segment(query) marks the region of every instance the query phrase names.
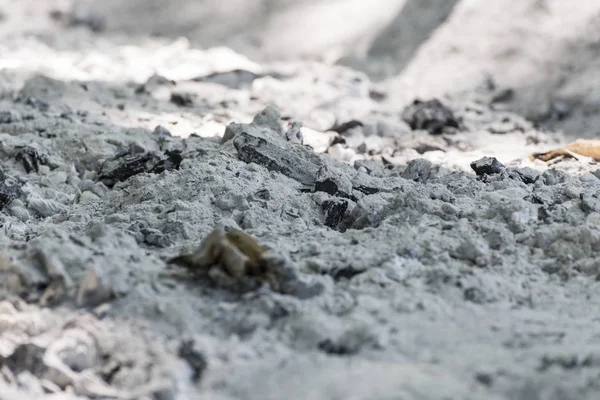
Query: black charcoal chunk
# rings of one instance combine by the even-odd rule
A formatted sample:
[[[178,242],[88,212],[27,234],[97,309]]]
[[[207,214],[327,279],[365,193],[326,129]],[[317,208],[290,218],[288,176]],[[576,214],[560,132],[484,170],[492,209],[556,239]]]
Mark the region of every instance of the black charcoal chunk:
[[[33,171],[38,172],[39,170],[39,166],[47,163],[47,159],[44,155],[40,155],[38,151],[34,147],[27,146],[18,150],[15,159],[21,163],[27,173],[29,173]]]
[[[315,191],[320,192],[324,192],[334,196],[350,199],[354,201],[358,200],[352,195],[353,186],[351,182],[345,174],[338,170],[329,166],[325,165],[317,172],[315,187]]]
[[[119,154],[105,161],[102,165],[99,172],[99,180],[103,182],[107,187],[113,187],[117,182],[121,182],[133,176],[141,173],[150,171],[158,162],[157,158],[153,153],[137,154],[128,151]]]
[[[194,98],[193,94],[185,92],[173,92],[170,98],[171,102],[179,106],[192,106],[194,102]]]
[[[177,150],[174,150],[165,152],[166,158],[160,160],[149,172],[156,173],[161,173],[165,171],[174,170],[178,170],[183,159],[182,154],[181,156],[181,151]]]
[[[336,124],[328,130],[333,131],[334,131],[340,134],[341,134],[351,129],[358,127],[363,127],[364,125],[361,121],[355,120],[350,120],[352,121],[345,122],[341,124]]]
[[[278,172],[305,185],[314,185],[317,172],[320,167],[320,161],[316,155],[310,156],[305,148],[289,148],[285,149],[275,145],[262,138],[256,137],[244,132],[236,136],[233,142],[235,149],[237,150],[239,159],[247,163],[255,163],[263,166],[271,171]]]
[[[332,178],[327,178],[321,181],[317,181],[315,184],[315,191],[318,192],[324,192],[331,195],[335,195],[337,194],[339,190],[338,185]]]
[[[470,164],[471,167],[478,176],[485,175],[489,175],[498,174],[506,170],[505,166],[501,163],[494,157],[484,157],[475,161]]]
[[[363,185],[359,185],[352,188],[363,193],[367,195],[375,194],[380,192],[381,190],[382,189],[372,187],[368,187]]]
[[[521,168],[513,168],[509,169],[508,173],[510,178],[521,181],[526,184],[533,184],[540,173],[531,168],[527,167]]]
[[[358,349],[354,349],[344,344],[337,343],[329,339],[325,339],[318,344],[318,349],[322,351],[327,354],[339,356],[346,356],[351,355],[356,353]]]
[[[337,229],[343,218],[348,207],[348,201],[344,200],[326,200],[321,205],[325,218],[324,224],[329,227],[333,229]]]
[[[460,128],[459,122],[454,115],[452,111],[437,99],[427,101],[415,100],[413,103],[405,108],[402,113],[402,119],[410,125],[411,129],[427,130],[431,135],[438,135],[443,133],[446,127]]]
[[[334,279],[334,280],[338,281],[342,279],[347,279],[349,280],[356,276],[361,274],[365,272],[365,269],[357,268],[352,265],[348,265],[348,266],[336,269],[331,271],[330,274]]]

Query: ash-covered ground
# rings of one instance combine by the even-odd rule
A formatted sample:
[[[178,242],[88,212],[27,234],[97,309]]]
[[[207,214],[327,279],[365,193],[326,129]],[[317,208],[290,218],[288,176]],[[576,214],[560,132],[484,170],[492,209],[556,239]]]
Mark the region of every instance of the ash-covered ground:
[[[543,123],[556,122],[558,127],[585,126],[585,117],[596,118],[590,104],[544,98],[544,117],[512,113],[538,92],[505,86],[500,79],[484,74],[480,84],[435,95],[438,85],[418,87],[430,97],[414,97],[405,82],[420,82],[405,75],[380,81],[351,68],[312,61],[256,62],[225,47],[199,48],[191,40],[127,35],[110,29],[111,14],[69,13],[62,2],[3,2],[0,49],[0,399],[428,399],[493,399],[528,400],[597,399],[600,392],[600,322],[598,318],[600,263],[600,169],[586,160],[531,161],[528,155],[558,146],[577,132],[541,129]],[[194,252],[217,225],[248,233],[283,267],[284,274],[215,278],[169,262],[182,253]],[[477,9],[471,0],[457,4],[456,19]],[[551,1],[546,22],[560,15],[560,2]],[[435,45],[436,34],[417,57],[419,64]],[[441,32],[459,24],[452,16]],[[440,67],[432,56],[431,76]]]

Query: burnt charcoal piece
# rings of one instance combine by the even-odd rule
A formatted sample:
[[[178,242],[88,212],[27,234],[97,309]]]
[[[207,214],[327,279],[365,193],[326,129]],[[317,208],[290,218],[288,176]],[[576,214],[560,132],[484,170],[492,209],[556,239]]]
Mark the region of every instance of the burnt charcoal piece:
[[[449,127],[458,128],[461,126],[452,111],[443,104],[437,99],[427,101],[415,100],[412,105],[407,106],[402,113],[402,119],[410,125],[411,129],[421,129],[426,130],[433,135],[438,135],[444,133],[444,128]]]
[[[315,162],[309,159],[310,155],[307,150],[293,146],[284,149],[271,143],[264,139],[242,132],[233,139],[234,146],[238,153],[239,159],[247,163],[255,163],[264,166],[269,170],[281,173],[306,185],[315,185],[315,177],[320,166],[320,160],[317,155],[311,155]]]
[[[523,168],[514,168],[509,170],[508,172],[511,179],[519,180],[526,184],[533,184],[540,173],[528,167]]]
[[[330,339],[325,339],[318,344],[318,349],[326,353],[326,354],[342,356],[351,355],[358,351],[349,347],[343,344],[339,344],[334,342]]]
[[[354,268],[351,264],[349,266],[333,270],[330,274],[333,278],[337,281],[341,279],[346,279],[350,280],[351,279],[355,276],[361,274],[365,272],[365,270],[358,269]]]
[[[475,172],[478,176],[484,175],[488,175],[497,174],[502,172],[506,170],[505,166],[501,163],[494,157],[484,157],[469,164]]]
[[[183,159],[181,155],[181,151],[177,150],[170,151],[166,151],[167,158],[159,161],[149,172],[158,174],[168,170],[178,170]]]
[[[7,176],[0,169],[0,210],[12,202],[16,198],[20,197],[21,193],[21,186],[18,182]]]
[[[340,124],[336,124],[328,130],[333,131],[334,131],[341,134],[351,129],[357,127],[361,127],[365,125],[361,122],[357,120],[353,120]]]
[[[140,154],[133,154],[129,151],[119,154],[105,161],[101,167],[99,173],[99,180],[103,182],[107,187],[112,187],[118,182],[124,181],[130,177],[141,173],[150,171],[157,163],[158,161],[155,155],[150,153]]]
[[[189,106],[193,105],[194,101],[193,96],[191,93],[181,92],[175,92],[173,93],[172,93],[170,98],[171,102],[179,106]]]
[[[314,192],[324,192],[328,194],[342,198],[348,199],[356,202],[358,199],[353,195],[339,190],[339,186],[333,178],[327,178],[323,180],[315,182]]]
[[[324,224],[332,229],[336,229],[341,222],[348,207],[348,202],[344,200],[326,200],[321,205],[323,213],[325,214],[325,220]]]
[[[40,155],[36,149],[29,146],[27,146],[20,149],[14,158],[22,164],[26,172],[29,173],[32,171],[38,172],[39,168],[39,165],[44,165],[48,161],[44,155]]]
[[[208,365],[205,356],[199,351],[194,348],[194,340],[184,340],[180,345],[178,351],[178,356],[186,361],[193,371],[192,378],[191,378],[193,382],[198,382],[201,380],[202,376]]]
[[[327,178],[321,181],[317,181],[315,184],[315,191],[318,192],[324,192],[330,195],[335,195],[338,193],[339,189],[337,184],[334,180],[330,178]]]
[[[375,188],[369,187],[362,185],[358,185],[360,186],[353,187],[353,189],[357,190],[367,195],[375,194],[380,192],[381,191],[379,188]]]

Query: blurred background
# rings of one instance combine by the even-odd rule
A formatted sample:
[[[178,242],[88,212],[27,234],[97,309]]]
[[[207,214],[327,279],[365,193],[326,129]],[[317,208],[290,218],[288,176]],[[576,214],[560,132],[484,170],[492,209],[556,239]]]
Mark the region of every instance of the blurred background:
[[[225,46],[259,63],[268,63],[295,60],[314,60],[348,66],[365,72],[375,82],[380,82],[387,90],[390,104],[405,103],[416,96],[429,97],[468,92],[492,86],[504,94],[499,100],[512,110],[548,129],[561,129],[572,136],[591,137],[599,134],[600,117],[600,0],[370,0],[101,0],[0,0],[0,32],[4,43],[24,33],[43,36],[56,29],[86,29],[96,35],[115,35],[132,44],[137,44],[149,37],[188,38],[192,47],[205,48]]]

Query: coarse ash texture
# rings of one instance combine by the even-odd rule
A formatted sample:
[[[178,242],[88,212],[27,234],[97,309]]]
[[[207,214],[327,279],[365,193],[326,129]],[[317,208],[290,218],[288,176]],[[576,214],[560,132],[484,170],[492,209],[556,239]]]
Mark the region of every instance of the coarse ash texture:
[[[127,56],[123,48],[102,42],[109,61],[104,69],[89,58],[79,80],[67,80],[50,66],[45,76],[3,72],[0,105],[1,212],[0,325],[0,399],[440,399],[595,399],[600,388],[599,320],[594,314],[599,304],[600,180],[596,167],[567,162],[549,169],[522,156],[552,142],[554,136],[536,130],[528,121],[494,106],[485,91],[466,98],[419,101],[394,108],[380,102],[382,94],[364,75],[344,68],[313,64],[292,64],[224,75],[208,61],[207,53],[178,43],[139,50],[193,60],[203,72],[194,79],[147,74],[141,82],[109,80],[111,68],[126,70],[140,55]],[[286,261],[302,288],[291,292],[273,290],[268,284],[243,294],[195,277],[166,261],[198,246],[217,224],[243,230]]]

